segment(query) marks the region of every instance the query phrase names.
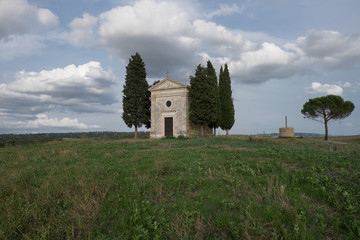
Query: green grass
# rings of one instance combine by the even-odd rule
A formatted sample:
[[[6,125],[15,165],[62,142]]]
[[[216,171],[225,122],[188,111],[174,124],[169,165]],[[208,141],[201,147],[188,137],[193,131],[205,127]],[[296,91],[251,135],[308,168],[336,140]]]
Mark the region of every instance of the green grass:
[[[360,144],[360,138],[356,138],[348,140],[347,141],[347,142],[355,144]]]
[[[235,138],[171,139],[148,141],[101,140],[97,139],[69,140],[33,145],[0,148],[0,239],[194,239],[360,239],[360,149],[358,143],[348,144],[334,144],[312,139],[277,139],[239,136]]]

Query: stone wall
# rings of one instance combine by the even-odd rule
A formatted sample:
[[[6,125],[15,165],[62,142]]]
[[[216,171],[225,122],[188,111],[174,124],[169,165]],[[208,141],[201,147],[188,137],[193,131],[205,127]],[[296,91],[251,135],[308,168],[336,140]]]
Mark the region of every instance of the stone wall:
[[[201,126],[199,125],[197,125],[193,124],[190,120],[189,123],[189,137],[194,137],[202,135],[200,134],[201,130]],[[206,136],[213,135],[213,129],[212,129],[207,126],[203,126],[204,134]]]

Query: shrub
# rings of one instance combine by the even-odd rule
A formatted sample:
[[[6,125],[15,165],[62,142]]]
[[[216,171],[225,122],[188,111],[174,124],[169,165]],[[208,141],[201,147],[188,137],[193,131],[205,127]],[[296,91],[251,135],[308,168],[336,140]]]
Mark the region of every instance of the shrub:
[[[186,137],[183,135],[179,135],[177,138],[181,140],[185,140],[189,138],[187,137]]]

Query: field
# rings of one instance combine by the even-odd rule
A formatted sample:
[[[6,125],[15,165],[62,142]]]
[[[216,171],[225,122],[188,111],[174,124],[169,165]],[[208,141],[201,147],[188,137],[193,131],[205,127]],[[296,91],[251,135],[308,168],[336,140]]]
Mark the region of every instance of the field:
[[[0,147],[0,239],[232,239],[360,239],[360,137],[330,139],[329,143],[317,138],[277,139],[251,136],[234,136],[227,139],[222,137],[193,139],[129,140],[86,139],[54,141],[29,145]]]

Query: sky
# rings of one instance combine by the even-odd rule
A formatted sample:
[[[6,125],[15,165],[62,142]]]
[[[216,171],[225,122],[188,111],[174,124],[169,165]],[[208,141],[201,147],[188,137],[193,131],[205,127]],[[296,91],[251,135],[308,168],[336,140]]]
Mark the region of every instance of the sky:
[[[227,63],[229,67],[235,111],[235,122],[230,134],[247,134],[278,133],[280,127],[284,127],[286,115],[289,127],[294,127],[296,132],[324,133],[324,127],[322,123],[303,118],[301,111],[303,104],[311,98],[334,94],[354,103],[355,109],[349,118],[329,123],[329,135],[351,135],[360,134],[360,17],[360,0],[301,0],[230,0],[226,1],[202,0],[0,0],[0,133],[32,133],[94,131],[132,131],[122,120],[122,93],[127,65],[131,56],[138,52],[146,64],[147,78],[149,85],[168,76],[175,80],[189,84],[189,77],[195,73],[196,66],[211,60],[218,74],[221,65]]]

